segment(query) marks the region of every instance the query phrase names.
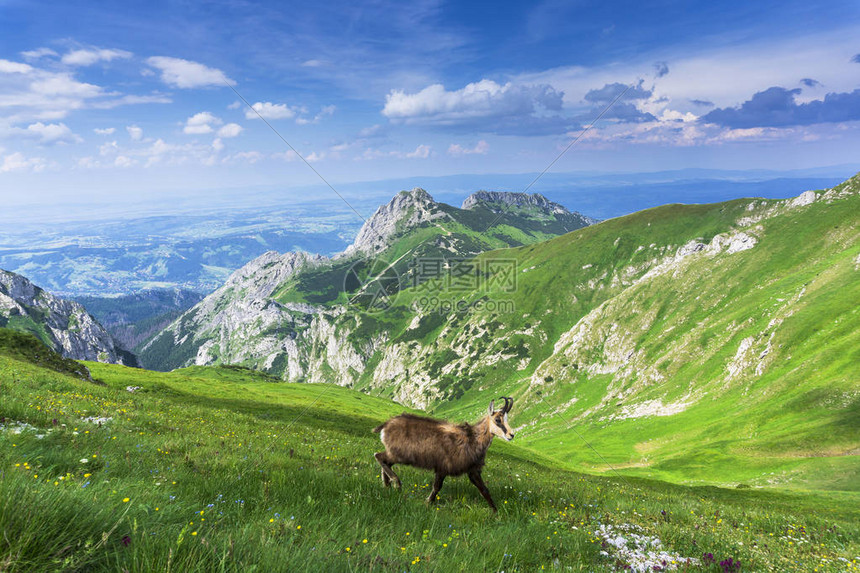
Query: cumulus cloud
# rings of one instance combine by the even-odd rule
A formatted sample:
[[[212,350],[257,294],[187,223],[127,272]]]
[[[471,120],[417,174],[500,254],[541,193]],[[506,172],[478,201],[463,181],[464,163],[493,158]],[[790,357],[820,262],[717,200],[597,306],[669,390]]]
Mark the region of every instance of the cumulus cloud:
[[[828,93],[823,100],[815,100],[798,104],[794,98],[801,92],[800,88],[791,89],[775,86],[754,94],[749,100],[736,107],[714,109],[700,119],[704,122],[734,129],[745,129],[759,127],[778,127],[824,123],[831,123],[860,120],[860,89],[847,93]]]
[[[480,154],[482,155],[487,153],[489,149],[489,145],[485,140],[481,140],[472,148],[465,148],[459,144],[452,143],[449,147],[447,151],[448,154],[454,156],[458,156],[474,154]]]
[[[68,52],[61,59],[62,63],[73,66],[88,66],[101,61],[109,62],[115,59],[126,59],[131,57],[132,53],[123,50],[107,49],[79,49]]]
[[[230,123],[223,126],[218,130],[217,134],[219,138],[230,138],[238,136],[242,132],[243,128],[239,125],[235,123]]]
[[[15,62],[3,59],[0,59],[0,73],[11,74],[13,73],[18,74],[27,74],[33,70],[32,66],[23,63]]]
[[[425,159],[429,157],[431,152],[431,147],[427,145],[421,144],[416,147],[415,150],[406,154],[406,158],[416,158]]]
[[[562,110],[563,94],[547,84],[535,85],[514,84],[510,82],[503,85],[485,79],[468,85],[461,89],[450,91],[440,84],[433,84],[416,93],[410,94],[400,90],[392,90],[387,96],[382,113],[392,121],[410,124],[429,124],[466,127],[490,132],[525,133],[538,129],[543,132],[557,131],[564,120],[556,115]]]
[[[244,116],[248,119],[256,119],[261,116],[265,119],[269,120],[286,119],[293,118],[296,114],[296,110],[284,104],[276,104],[269,102],[256,102],[250,107],[254,108],[246,111]]]
[[[632,123],[656,121],[656,117],[651,113],[640,110],[633,102],[650,100],[654,91],[643,88],[642,80],[637,84],[631,87],[621,83],[607,83],[603,87],[588,91],[584,97],[585,101],[595,104],[589,113],[580,117],[581,121],[588,121],[602,114],[602,119],[614,119],[623,123]],[[611,107],[606,109],[611,103]]]
[[[38,172],[45,168],[46,163],[43,158],[35,157],[28,158],[19,152],[15,152],[4,156],[0,162],[0,173],[19,171],[29,171]]]
[[[135,141],[140,141],[143,137],[143,129],[135,125],[131,126],[127,126],[126,129],[131,139]]]
[[[109,127],[111,128],[95,128],[93,129],[94,133],[98,134],[99,135],[111,135],[115,132],[115,128],[113,127]]]
[[[37,122],[28,126],[27,129],[28,134],[37,138],[39,142],[44,144],[65,143],[73,143],[83,141],[80,137],[73,133],[71,129],[63,123],[55,124],[45,124],[41,122]]]
[[[124,155],[120,155],[115,158],[113,165],[120,168],[127,168],[132,166],[136,164],[135,160]]]
[[[186,134],[207,134],[214,131],[212,124],[217,125],[221,124],[223,121],[207,111],[196,114],[188,118],[182,132]]]
[[[173,87],[188,89],[212,86],[222,86],[225,82],[230,85],[235,85],[234,81],[228,78],[221,70],[209,67],[200,63],[184,59],[162,56],[155,56],[147,59],[147,64],[160,71],[160,80]]]

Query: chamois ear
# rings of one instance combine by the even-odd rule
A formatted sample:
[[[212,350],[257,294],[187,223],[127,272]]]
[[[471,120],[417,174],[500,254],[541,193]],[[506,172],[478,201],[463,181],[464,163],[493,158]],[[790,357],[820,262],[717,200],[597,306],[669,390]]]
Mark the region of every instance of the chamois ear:
[[[488,415],[492,415],[494,412],[494,400],[491,400],[488,410]]]

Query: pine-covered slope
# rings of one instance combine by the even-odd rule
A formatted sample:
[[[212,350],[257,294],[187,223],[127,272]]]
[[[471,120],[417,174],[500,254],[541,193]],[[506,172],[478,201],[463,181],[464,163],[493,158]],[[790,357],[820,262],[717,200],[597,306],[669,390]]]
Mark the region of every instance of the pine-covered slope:
[[[77,360],[87,360],[118,364],[136,364],[134,356],[117,346],[110,335],[79,303],[57,297],[35,285],[25,277],[0,269],[0,327],[31,333],[53,350],[65,357]]]

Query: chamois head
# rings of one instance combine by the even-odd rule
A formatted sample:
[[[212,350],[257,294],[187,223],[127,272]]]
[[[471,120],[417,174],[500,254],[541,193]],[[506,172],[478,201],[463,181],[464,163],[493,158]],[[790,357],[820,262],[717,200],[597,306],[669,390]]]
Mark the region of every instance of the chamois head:
[[[494,409],[495,400],[491,401],[488,410],[488,414],[490,430],[493,434],[508,441],[514,440],[514,433],[509,424],[507,413],[511,410],[513,403],[513,399],[509,397],[501,397],[505,402],[504,406],[498,411]]]

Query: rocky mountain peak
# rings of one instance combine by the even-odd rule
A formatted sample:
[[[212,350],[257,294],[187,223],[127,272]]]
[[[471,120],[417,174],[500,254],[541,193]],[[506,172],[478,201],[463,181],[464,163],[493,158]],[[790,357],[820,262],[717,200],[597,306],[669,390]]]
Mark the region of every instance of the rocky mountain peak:
[[[264,298],[270,296],[277,287],[300,269],[307,265],[316,265],[326,259],[322,256],[299,251],[282,254],[275,251],[268,251],[248,263],[233,273],[216,293],[238,289],[243,291],[246,297],[253,298]]]
[[[503,206],[523,208],[536,208],[551,214],[570,214],[570,211],[560,204],[551,201],[539,193],[530,194],[519,192],[502,192],[481,190],[472,194],[464,200],[461,209],[467,210],[481,204],[495,212]]]
[[[117,346],[110,335],[79,303],[57,297],[35,285],[25,277],[0,269],[0,326],[11,326],[32,332],[52,349],[67,358],[78,360],[88,360],[119,364],[126,363],[133,366],[135,361],[131,355]]]
[[[417,187],[409,191],[401,191],[397,194],[385,205],[380,206],[361,228],[353,244],[346,249],[341,256],[349,256],[359,252],[373,254],[385,249],[391,237],[419,224],[436,219],[447,217],[446,213],[438,208],[438,204],[428,192],[423,189]]]

